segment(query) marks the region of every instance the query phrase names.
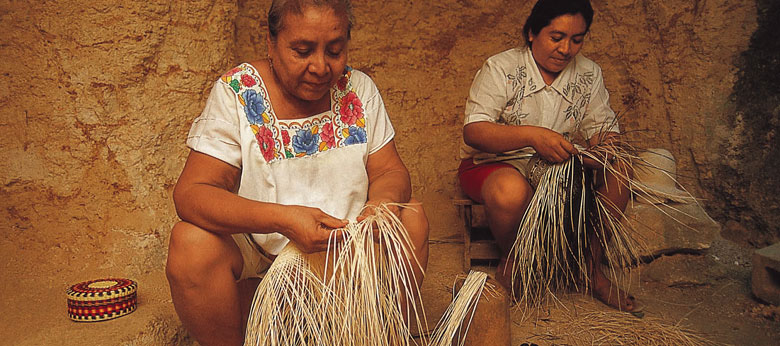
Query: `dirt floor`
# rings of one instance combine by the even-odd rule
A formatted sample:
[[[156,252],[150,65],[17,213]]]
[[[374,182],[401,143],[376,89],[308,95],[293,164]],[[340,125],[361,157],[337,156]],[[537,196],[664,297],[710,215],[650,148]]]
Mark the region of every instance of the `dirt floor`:
[[[734,345],[775,345],[780,338],[780,309],[755,301],[750,292],[751,250],[719,238],[703,254],[678,254],[659,258],[638,268],[631,291],[644,306],[645,320],[678,326],[715,344]],[[35,268],[35,258],[16,257],[2,264],[2,272],[17,281],[0,280],[0,291],[15,293],[12,301],[5,300],[0,318],[0,345],[189,345],[193,344],[175,316],[162,269],[132,278],[139,282],[139,309],[127,316],[110,321],[95,323],[77,323],[69,320],[65,312],[65,288],[86,275],[97,277],[110,274],[111,268],[82,268],[70,273],[49,272],[42,276],[23,275],[14,268]],[[429,323],[432,328],[450,302],[455,278],[463,275],[463,249],[461,221],[448,196],[430,194],[422,197],[432,225],[429,267],[423,290]],[[571,314],[606,313],[628,324],[638,319],[630,314],[615,312],[599,302],[581,294],[559,294],[564,307],[551,305],[548,310],[524,318],[522,309],[511,308],[511,339],[514,346],[532,342],[538,345],[615,344],[617,340],[595,339],[598,331],[595,324],[574,324]],[[487,262],[472,268],[490,273],[496,269]],[[499,315],[506,312],[499,310],[490,314]],[[48,276],[53,280],[40,280]]]
[[[750,292],[750,281],[752,249],[741,247],[733,242],[719,237],[712,244],[711,248],[700,254],[677,254],[659,257],[648,264],[642,265],[633,272],[631,291],[643,306],[644,320],[682,327],[714,344],[731,345],[776,345],[780,337],[780,308],[757,301]],[[632,314],[616,312],[598,301],[579,293],[558,295],[562,305],[551,304],[548,310],[524,318],[524,311],[515,307],[510,308],[512,323],[512,345],[517,346],[527,342],[539,345],[559,345],[616,344],[623,341],[604,339],[595,339],[596,331],[583,328],[596,328],[599,324],[574,325],[570,314],[602,313],[624,317],[627,324],[636,319]],[[431,247],[431,267],[429,273],[435,274],[425,283],[430,296],[432,287],[439,287],[441,297],[451,290],[451,273],[456,272],[462,257],[459,233],[434,232]],[[493,274],[496,268],[489,264],[472,268]],[[435,213],[431,218],[451,217]],[[436,300],[437,304],[432,304],[437,308],[445,302]]]

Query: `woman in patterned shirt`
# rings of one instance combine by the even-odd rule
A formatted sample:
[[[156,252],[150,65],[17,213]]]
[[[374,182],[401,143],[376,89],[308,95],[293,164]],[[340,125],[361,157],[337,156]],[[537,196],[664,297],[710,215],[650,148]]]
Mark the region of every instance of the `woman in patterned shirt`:
[[[534,191],[528,180],[527,163],[535,153],[547,162],[560,163],[579,153],[572,141],[580,137],[586,146],[598,145],[601,140],[613,140],[620,131],[609,103],[600,66],[579,54],[593,18],[593,10],[588,0],[538,0],[523,29],[526,45],[505,51],[489,58],[475,76],[466,105],[459,177],[462,189],[471,198],[485,205],[489,226],[502,253],[497,276],[499,281],[509,288],[511,263],[507,263],[507,256],[518,233],[518,227]],[[613,285],[599,267],[604,253],[596,241],[589,258],[590,285],[593,295],[609,305],[630,312],[636,307],[634,298]],[[604,195],[615,209],[624,210],[630,197],[628,189],[619,187],[620,179],[599,169],[600,165],[589,159],[583,163],[596,171],[596,190]]]

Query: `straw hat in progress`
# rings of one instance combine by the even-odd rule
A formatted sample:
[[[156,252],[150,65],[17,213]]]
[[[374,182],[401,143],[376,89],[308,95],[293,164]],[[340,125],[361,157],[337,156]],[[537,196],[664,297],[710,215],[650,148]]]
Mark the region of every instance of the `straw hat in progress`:
[[[684,203],[692,202],[694,199],[689,193],[678,188],[676,178],[676,163],[673,155],[668,150],[657,148],[655,149],[649,149],[638,154],[640,159],[638,163],[634,165],[634,182],[642,193],[636,193],[636,201],[640,203],[653,204],[658,204],[665,203],[670,201]]]

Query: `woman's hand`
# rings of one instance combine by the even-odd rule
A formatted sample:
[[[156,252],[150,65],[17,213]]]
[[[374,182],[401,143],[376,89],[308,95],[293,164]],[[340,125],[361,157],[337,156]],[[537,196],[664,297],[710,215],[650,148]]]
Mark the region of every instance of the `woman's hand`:
[[[394,203],[388,199],[380,199],[378,200],[371,200],[366,203],[364,208],[361,213],[357,218],[357,222],[360,222],[364,220],[368,217],[375,214],[376,208],[377,207],[384,203]],[[393,214],[400,219],[400,207],[397,205],[391,204],[386,206]],[[378,229],[376,224],[373,224],[374,241],[379,241],[379,234]]]
[[[280,232],[292,241],[296,243],[301,250],[306,253],[318,252],[327,250],[329,241],[330,234],[333,229],[342,228],[347,225],[347,221],[338,219],[325,213],[321,209],[299,206],[289,206],[290,209],[287,215],[289,219],[289,223],[283,226],[283,230]],[[332,241],[340,241],[343,236],[343,231],[336,231]]]
[[[571,156],[578,153],[577,149],[567,140],[559,133],[549,129],[541,127],[535,127],[531,136],[532,146],[539,155],[546,161],[554,163],[559,163],[568,160]]]
[[[621,141],[622,139],[619,133],[611,132],[594,134],[588,141],[589,145],[587,151],[590,155],[582,155],[584,165],[589,168],[596,169],[602,169],[607,162],[611,163],[615,160],[614,151],[618,148],[622,146]]]

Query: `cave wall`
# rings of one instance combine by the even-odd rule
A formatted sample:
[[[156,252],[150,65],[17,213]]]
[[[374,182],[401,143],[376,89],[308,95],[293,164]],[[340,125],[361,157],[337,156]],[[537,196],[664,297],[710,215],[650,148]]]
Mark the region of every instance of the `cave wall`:
[[[265,12],[270,1],[227,0],[163,1],[50,1],[28,2],[0,0],[0,149],[0,249],[4,278],[0,280],[0,289],[38,286],[30,271],[54,278],[44,286],[21,293],[29,298],[41,291],[106,274],[146,278],[164,287],[162,276],[169,230],[176,218],[170,194],[188,153],[184,143],[191,121],[199,114],[210,87],[220,74],[238,63],[265,57]],[[622,117],[622,127],[646,147],[666,147],[677,157],[680,182],[699,198],[717,220],[764,242],[777,238],[777,183],[763,186],[757,178],[770,180],[778,165],[766,163],[777,151],[777,138],[766,126],[777,128],[778,103],[752,94],[737,99],[731,95],[739,77],[761,75],[761,69],[749,73],[752,37],[771,0],[724,0],[593,0],[596,16],[582,53],[601,65],[613,107]],[[396,129],[399,152],[412,173],[415,194],[424,200],[439,202],[426,208],[451,208],[446,199],[459,193],[455,176],[464,104],[472,78],[486,58],[521,43],[521,27],[534,2],[506,0],[354,1],[356,20],[350,51],[350,65],[371,75],[381,91]],[[761,156],[751,156],[757,145],[743,137],[763,135]],[[748,169],[734,169],[734,157],[751,160]],[[746,110],[746,104],[762,100],[764,113]],[[0,298],[3,307],[19,308],[18,298]],[[453,221],[433,219],[432,227],[451,225]],[[754,113],[756,121],[743,120]]]
[[[736,63],[739,70],[732,94],[735,111],[728,114],[730,135],[724,145],[722,160],[715,168],[718,179],[710,185],[714,195],[720,197],[709,204],[713,213],[725,221],[724,236],[746,242],[760,247],[780,240],[780,180],[777,175],[780,171],[780,135],[780,79],[780,36],[777,32],[776,22],[780,15],[780,2],[771,0],[757,0],[758,27],[749,38],[749,48],[741,53]]]

